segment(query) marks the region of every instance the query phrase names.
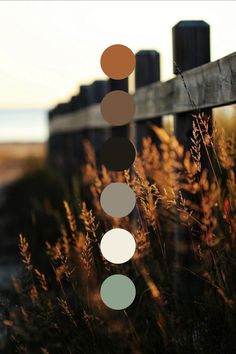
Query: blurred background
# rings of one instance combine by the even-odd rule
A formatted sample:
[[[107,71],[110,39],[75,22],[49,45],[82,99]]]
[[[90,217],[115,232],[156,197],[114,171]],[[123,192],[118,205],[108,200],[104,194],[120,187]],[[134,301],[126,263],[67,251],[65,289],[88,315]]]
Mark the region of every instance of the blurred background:
[[[179,20],[205,20],[211,27],[211,60],[214,61],[235,51],[235,18],[236,3],[230,2],[206,1],[202,2],[160,1],[115,1],[111,2],[103,1],[36,1],[0,1],[0,180],[0,288],[9,287],[10,275],[17,274],[18,265],[17,246],[17,233],[19,226],[24,229],[22,225],[24,217],[19,213],[25,208],[30,212],[28,201],[33,198],[33,193],[41,193],[40,184],[45,186],[45,180],[42,174],[39,186],[36,180],[31,187],[25,181],[17,183],[20,178],[43,168],[47,161],[48,111],[60,102],[65,102],[73,95],[78,94],[79,84],[87,84],[95,80],[105,78],[100,66],[100,57],[104,49],[113,43],[123,43],[136,52],[141,49],[157,49],[161,55],[161,80],[165,81],[173,77],[171,29]],[[235,105],[225,108],[214,109],[214,116],[218,115],[227,130],[232,130],[232,122],[235,117]],[[171,117],[166,117],[166,124],[171,126]],[[26,216],[34,220],[34,214]],[[14,182],[16,187],[8,189]],[[53,193],[51,186],[48,193]]]

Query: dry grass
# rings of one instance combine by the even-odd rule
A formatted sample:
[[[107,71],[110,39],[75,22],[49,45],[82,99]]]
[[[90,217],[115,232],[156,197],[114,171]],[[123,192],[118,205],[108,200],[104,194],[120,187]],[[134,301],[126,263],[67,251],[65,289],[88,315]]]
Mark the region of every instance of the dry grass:
[[[81,202],[80,216],[74,214],[68,202],[64,201],[65,213],[65,223],[60,225],[61,237],[54,245],[47,243],[47,251],[54,275],[44,275],[32,265],[28,244],[24,237],[20,235],[20,251],[29,275],[25,284],[14,283],[20,298],[20,308],[11,312],[5,323],[11,330],[13,342],[20,353],[120,353],[140,354],[153,353],[179,354],[200,353],[233,353],[236,343],[233,335],[235,328],[235,284],[236,210],[235,141],[233,136],[226,137],[215,128],[214,135],[210,134],[207,119],[196,115],[193,127],[191,151],[185,151],[176,138],[167,134],[163,129],[153,126],[153,130],[160,142],[158,150],[149,137],[144,138],[142,153],[136,158],[133,168],[120,173],[111,173],[104,168],[97,169],[93,150],[88,141],[84,142],[87,161],[82,170],[84,195],[88,196],[86,201]],[[99,288],[103,278],[115,272],[127,273],[136,283],[137,296],[133,305],[125,311],[111,311],[100,301]],[[100,206],[99,197],[102,190],[110,181],[126,181],[134,190],[137,197],[136,212],[130,216],[120,219],[113,219],[105,215]],[[100,252],[99,243],[104,232],[113,227],[122,227],[131,231],[136,238],[137,250],[131,261],[118,267],[106,262]],[[202,154],[207,155],[209,170],[204,169]]]

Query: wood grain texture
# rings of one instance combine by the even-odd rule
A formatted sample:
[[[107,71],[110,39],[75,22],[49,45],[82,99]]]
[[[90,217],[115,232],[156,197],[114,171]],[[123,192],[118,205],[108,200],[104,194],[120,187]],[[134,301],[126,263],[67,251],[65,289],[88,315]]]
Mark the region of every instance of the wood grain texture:
[[[75,131],[86,129],[97,128],[106,128],[111,126],[103,119],[100,110],[100,104],[96,104],[86,108],[79,110],[81,111],[73,112],[59,116],[54,116],[51,122],[49,127],[50,135],[57,133]]]
[[[235,52],[221,59],[190,70],[183,73],[184,80],[192,100],[194,103],[194,108],[190,100],[182,79],[180,75],[166,82],[158,82],[144,87],[137,90],[135,97],[136,110],[134,119],[137,120],[147,118],[153,118],[167,114],[192,111],[195,109],[204,109],[236,103],[236,52]],[[50,134],[86,129],[97,128],[104,128],[109,126],[100,114],[100,105],[96,104],[80,111],[59,116],[55,116],[50,123]]]
[[[210,108],[230,104],[236,102],[236,52],[215,62],[206,64],[183,73],[183,77],[192,100],[195,104],[196,108],[201,109]],[[192,111],[194,108],[190,101],[189,97],[180,74],[175,78],[163,83],[156,83],[137,91],[135,98],[136,106],[137,110],[136,119],[147,117],[152,117],[166,114]]]

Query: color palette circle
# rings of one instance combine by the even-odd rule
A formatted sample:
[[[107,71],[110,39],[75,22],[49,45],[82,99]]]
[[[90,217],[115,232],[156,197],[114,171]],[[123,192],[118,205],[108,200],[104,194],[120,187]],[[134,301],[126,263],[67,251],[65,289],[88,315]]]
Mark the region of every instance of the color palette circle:
[[[116,171],[122,171],[129,168],[133,163],[135,159],[136,153],[134,146],[131,141],[127,138],[123,137],[112,137],[106,141],[103,145],[101,149],[101,158],[102,162],[109,170]]]
[[[116,217],[122,217],[126,216],[134,209],[136,201],[136,197],[134,191],[125,183],[115,182],[117,183],[112,183],[106,186],[102,192],[100,198],[100,203],[103,209],[109,216]]]
[[[100,106],[101,113],[104,119],[109,123],[114,126],[118,126],[127,124],[133,119],[135,112],[135,105],[134,100],[132,96],[126,92],[121,90],[116,90],[110,92],[106,94],[101,103]]]
[[[133,256],[135,252],[136,247],[136,243],[131,233],[124,229],[120,228],[114,228],[105,233],[101,241],[100,246],[101,252],[105,259],[112,263],[117,264],[121,264],[126,262],[130,260]]]
[[[101,298],[105,305],[110,308],[114,310],[122,310],[126,308],[131,305],[135,298],[136,294],[136,289],[134,283],[126,276],[119,274],[115,274],[105,279],[101,286],[100,291]]]
[[[136,243],[134,237],[127,230],[120,228],[114,228],[105,233],[101,239],[100,248],[103,257],[108,261],[114,264],[121,264],[130,260],[134,255],[136,248]],[[110,216],[116,218],[120,218],[129,215],[134,208],[136,203],[136,197],[134,191],[125,183],[118,182],[111,183],[105,187],[100,196],[100,204],[104,212]],[[122,310],[131,305],[135,298],[136,290],[134,283],[126,276],[119,274],[115,274],[105,279],[102,284],[100,290],[100,295],[102,300],[106,306],[114,310]],[[121,90],[111,90],[103,99],[100,105],[101,114],[108,123],[113,126],[120,126],[128,124],[134,116],[135,112],[135,105],[133,97],[126,92]],[[135,67],[135,55],[127,46],[116,44],[107,48],[103,53],[100,60],[101,68],[108,77],[113,80],[122,80],[126,78],[131,74]],[[133,163],[135,159],[136,153],[134,146],[128,138],[119,136],[109,138],[104,144],[101,150],[101,160],[108,170],[115,171],[123,171],[129,168]]]
[[[120,80],[126,78],[131,74],[135,67],[135,62],[136,62],[134,53],[130,50],[127,46],[119,44],[115,44],[106,48],[101,57],[100,63],[103,71],[108,77],[116,80]]]

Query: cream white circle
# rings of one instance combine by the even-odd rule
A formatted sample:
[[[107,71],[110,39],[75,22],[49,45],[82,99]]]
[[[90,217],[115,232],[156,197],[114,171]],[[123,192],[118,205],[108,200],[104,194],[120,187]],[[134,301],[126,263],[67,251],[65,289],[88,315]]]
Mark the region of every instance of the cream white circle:
[[[100,246],[101,252],[105,259],[112,263],[121,264],[126,262],[133,257],[136,247],[136,243],[134,238],[131,233],[124,229],[118,228],[114,228],[105,233],[101,241]]]

